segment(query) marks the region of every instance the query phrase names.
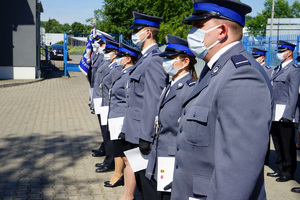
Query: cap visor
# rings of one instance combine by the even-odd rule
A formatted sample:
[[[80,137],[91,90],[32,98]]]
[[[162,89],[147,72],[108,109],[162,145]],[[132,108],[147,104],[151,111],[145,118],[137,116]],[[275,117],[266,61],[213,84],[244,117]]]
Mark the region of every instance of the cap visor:
[[[118,52],[116,55],[119,57],[125,56],[126,54],[122,52]]]
[[[160,57],[173,56],[181,54],[179,52],[169,51],[165,51],[159,54]]]
[[[183,20],[182,23],[185,24],[191,25],[193,20],[194,21],[210,18],[209,17],[211,16],[207,15],[193,15]]]
[[[130,26],[129,29],[138,30],[143,28],[145,26],[134,24]]]

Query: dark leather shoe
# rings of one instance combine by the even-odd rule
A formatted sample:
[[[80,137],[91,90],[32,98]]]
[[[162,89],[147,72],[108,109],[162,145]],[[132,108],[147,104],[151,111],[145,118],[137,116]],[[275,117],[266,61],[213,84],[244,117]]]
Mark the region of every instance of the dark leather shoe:
[[[292,179],[292,177],[288,176],[281,176],[275,180],[278,182],[286,182]]]
[[[96,162],[95,167],[98,167],[99,168],[104,166],[106,164],[102,163],[97,163]]]
[[[95,110],[93,109],[91,112],[91,114],[95,114]]]
[[[116,183],[112,184],[110,184],[109,182],[103,186],[107,187],[112,187],[123,186],[124,184],[124,180],[123,175]]]
[[[291,189],[291,191],[296,193],[300,193],[300,187],[295,187]]]
[[[110,172],[115,170],[114,169],[113,167],[109,167],[105,165],[101,167],[96,169],[96,173]]]
[[[280,174],[277,172],[273,172],[271,173],[267,173],[267,176],[274,177],[280,177]]]
[[[109,179],[108,181],[106,181],[105,180],[104,185],[106,185],[110,183]]]
[[[91,155],[94,157],[98,157],[105,156],[105,153],[102,151],[99,151],[95,152]]]

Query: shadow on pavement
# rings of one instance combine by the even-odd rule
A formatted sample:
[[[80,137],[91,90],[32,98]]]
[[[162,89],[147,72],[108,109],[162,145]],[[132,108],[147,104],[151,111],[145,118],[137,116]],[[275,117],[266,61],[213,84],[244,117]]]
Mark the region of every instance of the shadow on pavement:
[[[48,135],[39,135],[38,133],[34,133],[30,136],[26,137],[12,136],[0,139],[0,161],[1,165],[0,172],[0,199],[11,199],[15,198],[20,199],[51,199],[54,197],[60,197],[67,195],[62,185],[68,185],[72,184],[75,190],[88,190],[89,181],[99,181],[99,179],[92,180],[90,179],[86,183],[84,178],[77,179],[77,173],[82,175],[83,170],[77,171],[83,165],[77,163],[79,159],[83,158],[85,153],[90,150],[89,147],[95,141],[93,136],[79,136],[75,137],[69,136],[67,137],[62,135],[62,132],[53,132]],[[81,181],[85,181],[82,185],[77,183]],[[62,187],[55,188],[57,185]]]

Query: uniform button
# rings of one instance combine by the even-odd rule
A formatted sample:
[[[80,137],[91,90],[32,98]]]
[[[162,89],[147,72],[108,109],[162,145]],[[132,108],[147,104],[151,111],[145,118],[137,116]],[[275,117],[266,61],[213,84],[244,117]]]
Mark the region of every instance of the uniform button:
[[[182,126],[180,129],[180,133],[182,133]]]
[[[196,117],[196,113],[194,113],[193,117]]]
[[[176,164],[176,169],[178,169],[178,164]]]
[[[179,144],[177,147],[177,151],[179,151]]]
[[[184,116],[186,114],[186,110],[184,110]]]

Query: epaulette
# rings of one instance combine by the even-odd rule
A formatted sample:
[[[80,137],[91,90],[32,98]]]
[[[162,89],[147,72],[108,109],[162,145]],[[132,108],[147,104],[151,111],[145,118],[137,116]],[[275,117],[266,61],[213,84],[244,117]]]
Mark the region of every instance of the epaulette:
[[[152,56],[157,56],[159,53],[159,51],[155,49],[155,50],[152,51]]]
[[[238,68],[245,65],[251,65],[251,64],[248,59],[243,56],[244,55],[238,54],[240,55],[235,55],[231,57],[231,59],[236,68]]]
[[[190,87],[195,85],[196,83],[197,82],[192,79],[189,80],[185,82],[190,86]]]
[[[296,68],[300,68],[300,66],[296,64],[294,64],[292,65]]]

